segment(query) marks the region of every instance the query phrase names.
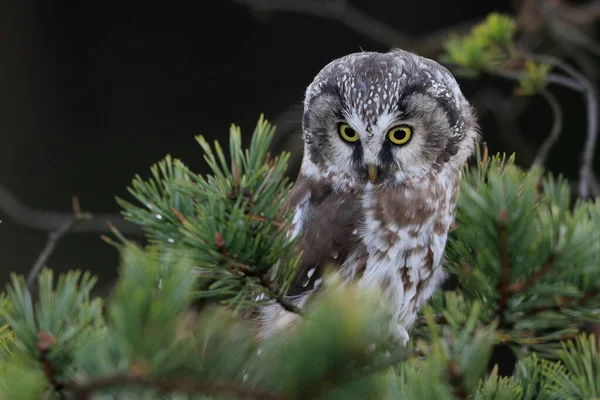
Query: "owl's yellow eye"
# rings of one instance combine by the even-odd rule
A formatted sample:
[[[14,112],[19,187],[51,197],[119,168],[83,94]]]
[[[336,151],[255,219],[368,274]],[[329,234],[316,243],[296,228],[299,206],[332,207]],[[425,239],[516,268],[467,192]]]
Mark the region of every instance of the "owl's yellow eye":
[[[358,141],[359,137],[358,133],[346,123],[341,123],[339,126],[339,131],[340,135],[345,141],[353,143],[354,142]]]
[[[407,143],[410,139],[412,135],[412,128],[407,125],[399,125],[389,130],[388,137],[391,142],[396,145],[402,145]]]

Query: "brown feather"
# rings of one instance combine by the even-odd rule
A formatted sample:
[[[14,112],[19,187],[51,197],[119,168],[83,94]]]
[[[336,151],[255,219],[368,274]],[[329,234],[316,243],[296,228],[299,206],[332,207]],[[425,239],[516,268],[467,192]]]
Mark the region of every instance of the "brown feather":
[[[347,258],[351,251],[355,252],[358,247],[363,246],[357,233],[357,229],[362,223],[364,219],[359,196],[355,193],[336,193],[329,184],[302,176],[298,180],[293,190],[286,207],[293,208],[299,206],[302,201],[307,201],[305,208],[306,215],[310,216],[303,226],[300,235],[296,240],[296,244],[303,253],[301,265],[296,279],[289,291],[289,295],[297,295],[313,289],[315,281],[322,277],[325,267],[339,268]]]

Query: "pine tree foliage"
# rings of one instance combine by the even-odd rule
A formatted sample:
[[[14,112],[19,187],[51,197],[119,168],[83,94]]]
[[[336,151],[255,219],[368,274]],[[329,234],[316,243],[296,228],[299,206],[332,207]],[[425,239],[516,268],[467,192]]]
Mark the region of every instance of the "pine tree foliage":
[[[539,169],[525,173],[514,166],[513,160],[497,156],[485,159],[472,171],[466,173],[462,185],[455,228],[451,234],[447,249],[448,270],[458,281],[457,292],[467,303],[483,299],[486,311],[481,314],[481,322],[499,321],[498,334],[502,342],[512,345],[514,351],[543,353],[545,357],[551,357],[560,346],[560,341],[577,335],[582,324],[598,321],[600,301],[598,289],[600,274],[600,232],[597,228],[600,221],[600,202],[570,204],[568,185],[563,179],[543,175]],[[457,305],[446,293],[430,303],[440,312]]]
[[[297,270],[299,254],[292,254],[293,242],[289,240],[286,227],[291,221],[291,214],[283,215],[281,210],[292,186],[285,175],[289,154],[285,153],[278,157],[271,158],[268,149],[275,129],[261,117],[256,127],[249,149],[242,149],[240,128],[232,125],[230,132],[229,161],[219,143],[215,141],[214,150],[201,135],[196,138],[205,153],[204,157],[213,174],[206,176],[192,173],[183,163],[168,156],[152,168],[152,178],[146,181],[137,175],[129,191],[144,207],[139,207],[121,199],[116,199],[123,207],[127,218],[145,229],[150,239],[166,248],[185,248],[198,267],[198,296],[218,298],[221,302],[243,307],[264,303],[268,299],[282,299]]]
[[[546,87],[546,78],[552,67],[551,65],[531,59],[515,46],[515,38],[517,31],[517,23],[513,18],[507,15],[491,12],[485,20],[475,26],[469,34],[450,38],[444,45],[445,51],[440,60],[457,67],[453,71],[458,75],[469,77],[476,77],[482,73],[503,75],[502,67],[510,64],[514,66],[523,65],[518,81],[519,85],[515,89],[515,93],[519,95],[533,95]]]
[[[256,341],[255,322],[234,311],[272,301],[284,301],[285,288],[299,258],[287,236],[289,217],[280,213],[290,187],[284,175],[286,156],[271,159],[266,155],[274,129],[261,117],[248,150],[242,151],[239,127],[231,130],[229,164],[218,144],[212,148],[199,136],[198,141],[214,174],[203,176],[193,173],[180,161],[167,158],[151,168],[152,179],[135,178],[130,192],[141,205],[119,200],[128,218],[144,227],[150,241],[145,248],[128,241],[116,232],[121,258],[118,283],[105,302],[89,297],[96,278],[77,270],[55,277],[49,268],[40,273],[35,299],[28,292],[24,278],[14,275],[0,301],[0,399],[237,399],[491,399],[588,399],[600,397],[600,356],[595,338],[582,332],[585,323],[598,322],[599,202],[571,202],[565,181],[537,170],[525,173],[515,166],[512,158],[478,154],[475,166],[465,168],[456,221],[448,244],[446,269],[457,284],[453,289],[438,293],[425,308],[408,345],[400,348],[386,340],[387,315],[378,307],[377,294],[329,276],[323,293],[309,309],[303,310],[300,326],[266,340]],[[510,345],[518,360],[512,374],[502,377],[491,355],[498,344]],[[219,300],[197,312],[190,312],[189,305],[200,297]]]

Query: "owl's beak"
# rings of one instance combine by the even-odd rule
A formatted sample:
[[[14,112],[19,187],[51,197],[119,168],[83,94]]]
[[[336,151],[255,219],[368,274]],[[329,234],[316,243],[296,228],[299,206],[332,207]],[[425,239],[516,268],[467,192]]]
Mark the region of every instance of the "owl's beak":
[[[374,164],[369,164],[368,167],[368,173],[371,183],[375,183],[377,179],[378,170],[377,166],[373,165]]]

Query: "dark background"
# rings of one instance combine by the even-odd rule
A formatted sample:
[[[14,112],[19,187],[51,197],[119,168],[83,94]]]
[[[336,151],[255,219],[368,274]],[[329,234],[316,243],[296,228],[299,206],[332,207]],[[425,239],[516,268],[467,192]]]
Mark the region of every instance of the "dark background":
[[[361,50],[388,51],[389,45],[373,39],[337,21],[299,13],[256,13],[247,7],[227,0],[162,2],[80,1],[5,1],[0,16],[0,182],[29,207],[70,212],[72,194],[79,194],[83,209],[92,212],[119,212],[114,196],[128,197],[125,189],[136,172],[146,176],[151,165],[169,153],[200,172],[205,170],[194,136],[199,134],[226,141],[230,123],[240,124],[244,133],[250,134],[260,113],[286,127],[278,139],[279,147],[298,152],[299,111],[304,90],[318,70],[334,58]],[[448,31],[461,23],[483,18],[491,11],[514,13],[512,1],[423,0],[419,1],[350,1],[364,12],[408,35],[419,36]],[[526,115],[517,121],[525,139],[510,135],[514,128],[481,111],[484,136],[492,151],[523,151],[519,162],[525,165],[531,161],[532,145],[541,141],[552,125],[550,110],[539,98],[528,99]],[[48,264],[57,271],[78,268],[98,273],[105,284],[116,274],[117,252],[99,239],[98,233],[69,235],[60,242]],[[0,252],[2,256],[0,282],[3,286],[11,270],[26,274],[45,242],[48,233],[18,225],[0,210]],[[582,96],[557,89],[565,109],[565,130],[559,146],[551,153],[550,168],[576,178],[585,129]],[[474,95],[482,82],[460,79],[466,95]],[[498,81],[489,84],[509,95],[512,83]],[[517,104],[525,100],[507,100]],[[295,165],[289,174],[295,177]]]

